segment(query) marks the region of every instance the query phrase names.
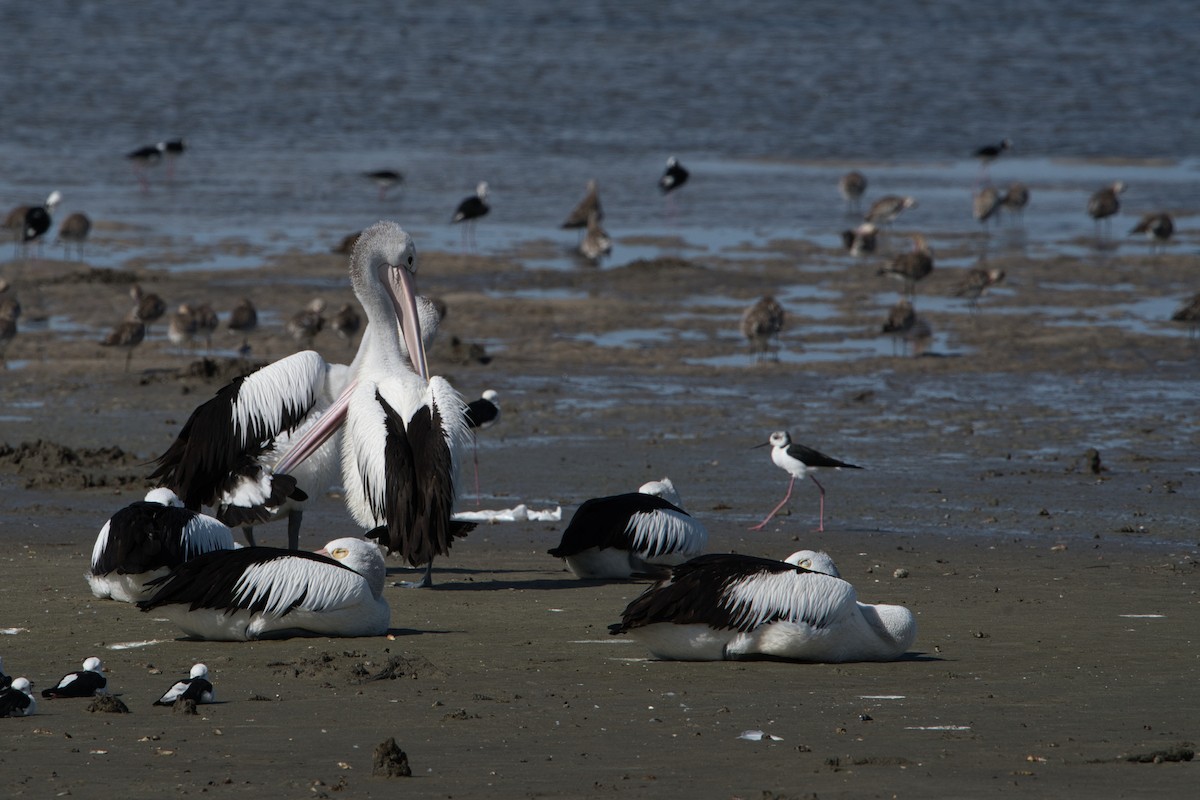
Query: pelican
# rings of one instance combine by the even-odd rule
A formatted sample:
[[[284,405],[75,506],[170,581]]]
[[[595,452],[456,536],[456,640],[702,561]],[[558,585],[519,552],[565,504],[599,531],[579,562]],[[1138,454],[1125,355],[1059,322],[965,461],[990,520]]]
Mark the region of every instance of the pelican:
[[[103,665],[100,659],[96,657],[89,657],[82,664],[81,670],[68,673],[59,680],[55,686],[42,690],[42,698],[91,697],[104,692],[108,681],[103,674]]]
[[[145,599],[154,592],[145,588],[145,582],[166,574],[172,568],[197,555],[213,550],[234,548],[231,529],[216,519],[185,508],[176,494],[168,488],[150,490],[143,501],[137,501],[116,512],[103,526],[94,544],[90,569],[86,576],[94,596],[132,603]]]
[[[887,661],[901,658],[916,638],[916,618],[907,608],[895,605],[871,605],[859,602],[853,585],[840,578],[831,559],[825,554],[799,550],[783,561],[736,554],[707,554],[678,566],[627,606],[620,622],[609,627],[612,635],[627,633],[646,646],[657,659],[706,661],[772,658],[810,662]]]
[[[465,402],[443,377],[429,377],[423,337],[436,331],[437,310],[429,300],[418,305],[411,280],[418,264],[413,240],[394,222],[380,222],[363,232],[350,258],[351,284],[368,320],[354,361],[348,366],[327,364],[315,351],[301,351],[231,383],[194,412],[152,476],[178,492],[186,507],[218,506],[217,518],[231,525],[266,520],[280,513],[292,490],[278,484],[285,475],[314,490],[326,488],[340,475],[348,511],[382,543],[415,566],[428,565],[420,586],[430,586],[432,557],[447,554],[453,538],[464,530],[451,522],[458,452],[466,442]],[[293,506],[289,511],[289,547],[297,549],[300,519]]]
[[[0,690],[0,717],[32,716],[36,711],[36,701],[33,695],[30,681],[24,677],[18,677],[7,686]]]
[[[571,572],[582,579],[623,579],[659,566],[675,565],[704,551],[708,536],[706,528],[680,507],[680,500],[671,481],[666,478],[644,484],[637,492],[590,499],[580,505],[564,532],[559,546],[548,551],[550,555],[565,559]]]
[[[155,595],[139,603],[140,608],[166,617],[191,637],[217,641],[242,641],[299,636],[370,636],[386,634],[390,621],[390,609],[382,594],[387,568],[378,546],[360,538],[339,538],[315,553],[263,547],[210,552],[180,565],[168,575],[155,580]]]
[[[178,700],[190,700],[197,704],[215,702],[215,695],[212,684],[208,679],[208,669],[204,663],[197,663],[192,667],[188,678],[177,681],[152,705],[172,705]]]

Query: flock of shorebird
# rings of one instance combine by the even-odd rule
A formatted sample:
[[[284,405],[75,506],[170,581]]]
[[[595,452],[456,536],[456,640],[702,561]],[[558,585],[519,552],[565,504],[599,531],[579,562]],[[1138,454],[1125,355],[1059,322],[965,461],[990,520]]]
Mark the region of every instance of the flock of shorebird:
[[[934,271],[934,254],[924,235],[912,234],[912,251],[895,254],[877,272],[904,282],[904,292],[888,313],[879,332],[895,337],[892,342],[901,344],[915,356],[925,351],[933,336],[928,322],[916,313],[914,302],[917,284]],[[1020,221],[1032,194],[1025,183],[1014,181],[1003,191],[990,183],[989,165],[1014,146],[1008,138],[979,148],[973,153],[982,166],[979,184],[972,197],[972,215],[985,229],[1004,211]],[[890,194],[875,200],[863,214],[861,224],[841,232],[842,243],[851,256],[862,257],[877,253],[883,231],[904,212],[918,205],[915,197]],[[773,296],[765,296],[744,311],[740,330],[759,359],[771,356],[773,344],[785,325],[785,311]],[[955,295],[966,299],[972,312],[977,311],[979,298],[1005,279],[1004,270],[980,265],[965,271],[955,290]],[[1091,194],[1085,211],[1095,222],[1097,235],[1110,235],[1112,219],[1120,210],[1119,196],[1125,189],[1124,184],[1118,181]],[[1146,213],[1129,233],[1148,237],[1152,253],[1164,248],[1174,233],[1174,221],[1168,212]],[[869,179],[859,170],[851,170],[840,177],[837,188],[846,202],[846,214],[860,214]],[[1200,294],[1195,295],[1190,302],[1174,314],[1171,320],[1191,323],[1194,333],[1200,326]]]
[[[101,659],[93,656],[84,660],[79,670],[67,672],[54,685],[41,690],[42,699],[91,698],[111,695]],[[152,703],[157,706],[168,706],[192,713],[198,704],[215,702],[215,695],[206,664],[196,663],[191,668],[189,677],[177,680]],[[25,676],[15,677],[4,675],[2,659],[0,661],[0,717],[13,717],[30,716],[36,713],[37,703],[33,690],[33,682]],[[122,703],[118,708],[126,711]]]

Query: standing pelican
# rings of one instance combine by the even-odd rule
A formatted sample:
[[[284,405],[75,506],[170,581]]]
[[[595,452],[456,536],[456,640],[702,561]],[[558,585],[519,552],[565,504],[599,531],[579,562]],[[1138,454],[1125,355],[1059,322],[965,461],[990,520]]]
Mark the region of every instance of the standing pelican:
[[[710,554],[685,562],[629,604],[620,622],[609,627],[612,635],[628,633],[661,659],[705,661],[774,658],[811,662],[888,661],[902,657],[915,640],[917,628],[914,614],[903,606],[859,603],[854,587],[840,577],[831,559],[825,554],[799,550],[783,561],[736,554]]]
[[[178,492],[186,507],[218,506],[218,518],[230,525],[265,520],[278,511],[293,489],[277,484],[281,476],[294,473],[299,484],[320,491],[335,480],[338,461],[348,511],[391,551],[397,551],[414,566],[430,565],[420,585],[430,585],[432,557],[446,554],[460,528],[451,523],[458,450],[466,440],[465,403],[443,377],[429,377],[423,335],[431,335],[437,311],[427,302],[419,313],[411,278],[416,269],[416,249],[409,235],[393,222],[379,222],[362,233],[350,258],[350,281],[368,319],[357,354],[351,366],[329,365],[313,350],[294,354],[230,384],[194,412],[170,449],[159,458],[154,477]],[[299,516],[289,514],[289,547],[298,548]]]

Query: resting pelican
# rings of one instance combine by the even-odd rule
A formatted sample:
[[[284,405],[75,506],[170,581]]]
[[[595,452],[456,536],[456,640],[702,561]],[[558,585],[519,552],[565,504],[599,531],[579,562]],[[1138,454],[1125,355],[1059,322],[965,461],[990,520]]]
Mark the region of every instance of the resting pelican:
[[[670,479],[645,483],[637,492],[590,499],[579,507],[564,532],[559,546],[547,552],[553,556],[563,558],[575,576],[586,579],[626,579],[659,566],[675,565],[702,552],[707,544],[708,533],[704,525],[687,514],[680,506],[681,501]]]
[[[839,577],[831,559],[825,554],[802,550],[781,561],[737,554],[708,554],[684,563],[629,604],[620,623],[609,626],[612,634],[629,633],[660,659],[704,661],[771,658],[813,662],[883,661],[899,659],[913,643],[916,633],[915,616],[905,607],[893,605],[871,605],[858,602],[854,587]]]
[[[199,554],[218,549],[232,549],[234,545],[231,529],[216,519],[185,508],[175,493],[169,489],[159,488],[149,492],[144,500],[135,502],[115,513],[103,526],[94,545],[90,569],[86,577],[94,595],[99,598],[110,598],[123,602],[135,602],[149,597],[152,591],[144,588],[146,581],[167,574],[170,569]]]
[[[187,507],[218,506],[217,518],[231,525],[263,521],[280,512],[288,498],[299,501],[289,481],[322,491],[340,476],[348,511],[391,551],[398,552],[414,566],[430,565],[419,585],[430,586],[432,557],[448,553],[453,537],[464,529],[451,523],[458,452],[466,440],[465,403],[445,379],[429,376],[423,333],[431,335],[436,311],[428,301],[419,310],[411,279],[417,268],[415,244],[395,222],[379,222],[362,233],[350,258],[350,282],[368,320],[356,357],[349,367],[328,364],[312,350],[294,354],[230,384],[195,411],[170,449],[160,458],[153,476],[177,491]],[[289,513],[289,548],[298,548],[299,517]]]
[[[317,553],[261,547],[212,552],[186,562],[167,575],[154,581],[156,594],[138,604],[141,609],[164,615],[191,637],[219,641],[241,641],[298,636],[368,636],[386,634],[390,620],[390,609],[382,594],[387,568],[377,545],[358,538],[342,538],[330,542]]]

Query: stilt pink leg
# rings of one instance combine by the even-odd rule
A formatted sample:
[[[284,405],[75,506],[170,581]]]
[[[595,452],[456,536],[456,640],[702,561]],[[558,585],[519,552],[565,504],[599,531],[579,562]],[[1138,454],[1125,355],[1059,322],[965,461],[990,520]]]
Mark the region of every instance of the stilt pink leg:
[[[825,491],[823,487],[812,474],[809,474],[810,479],[817,485],[820,492],[819,511],[819,526],[817,530],[819,532],[824,532],[823,521],[823,514]]]
[[[472,431],[473,443],[473,460],[475,484],[476,503],[477,507],[481,505],[481,499],[478,470],[477,443],[477,438],[474,431]]]
[[[783,499],[767,516],[762,522],[757,525],[750,528],[750,530],[761,530],[773,517],[789,500],[794,484],[795,476],[791,476],[788,489]]]

